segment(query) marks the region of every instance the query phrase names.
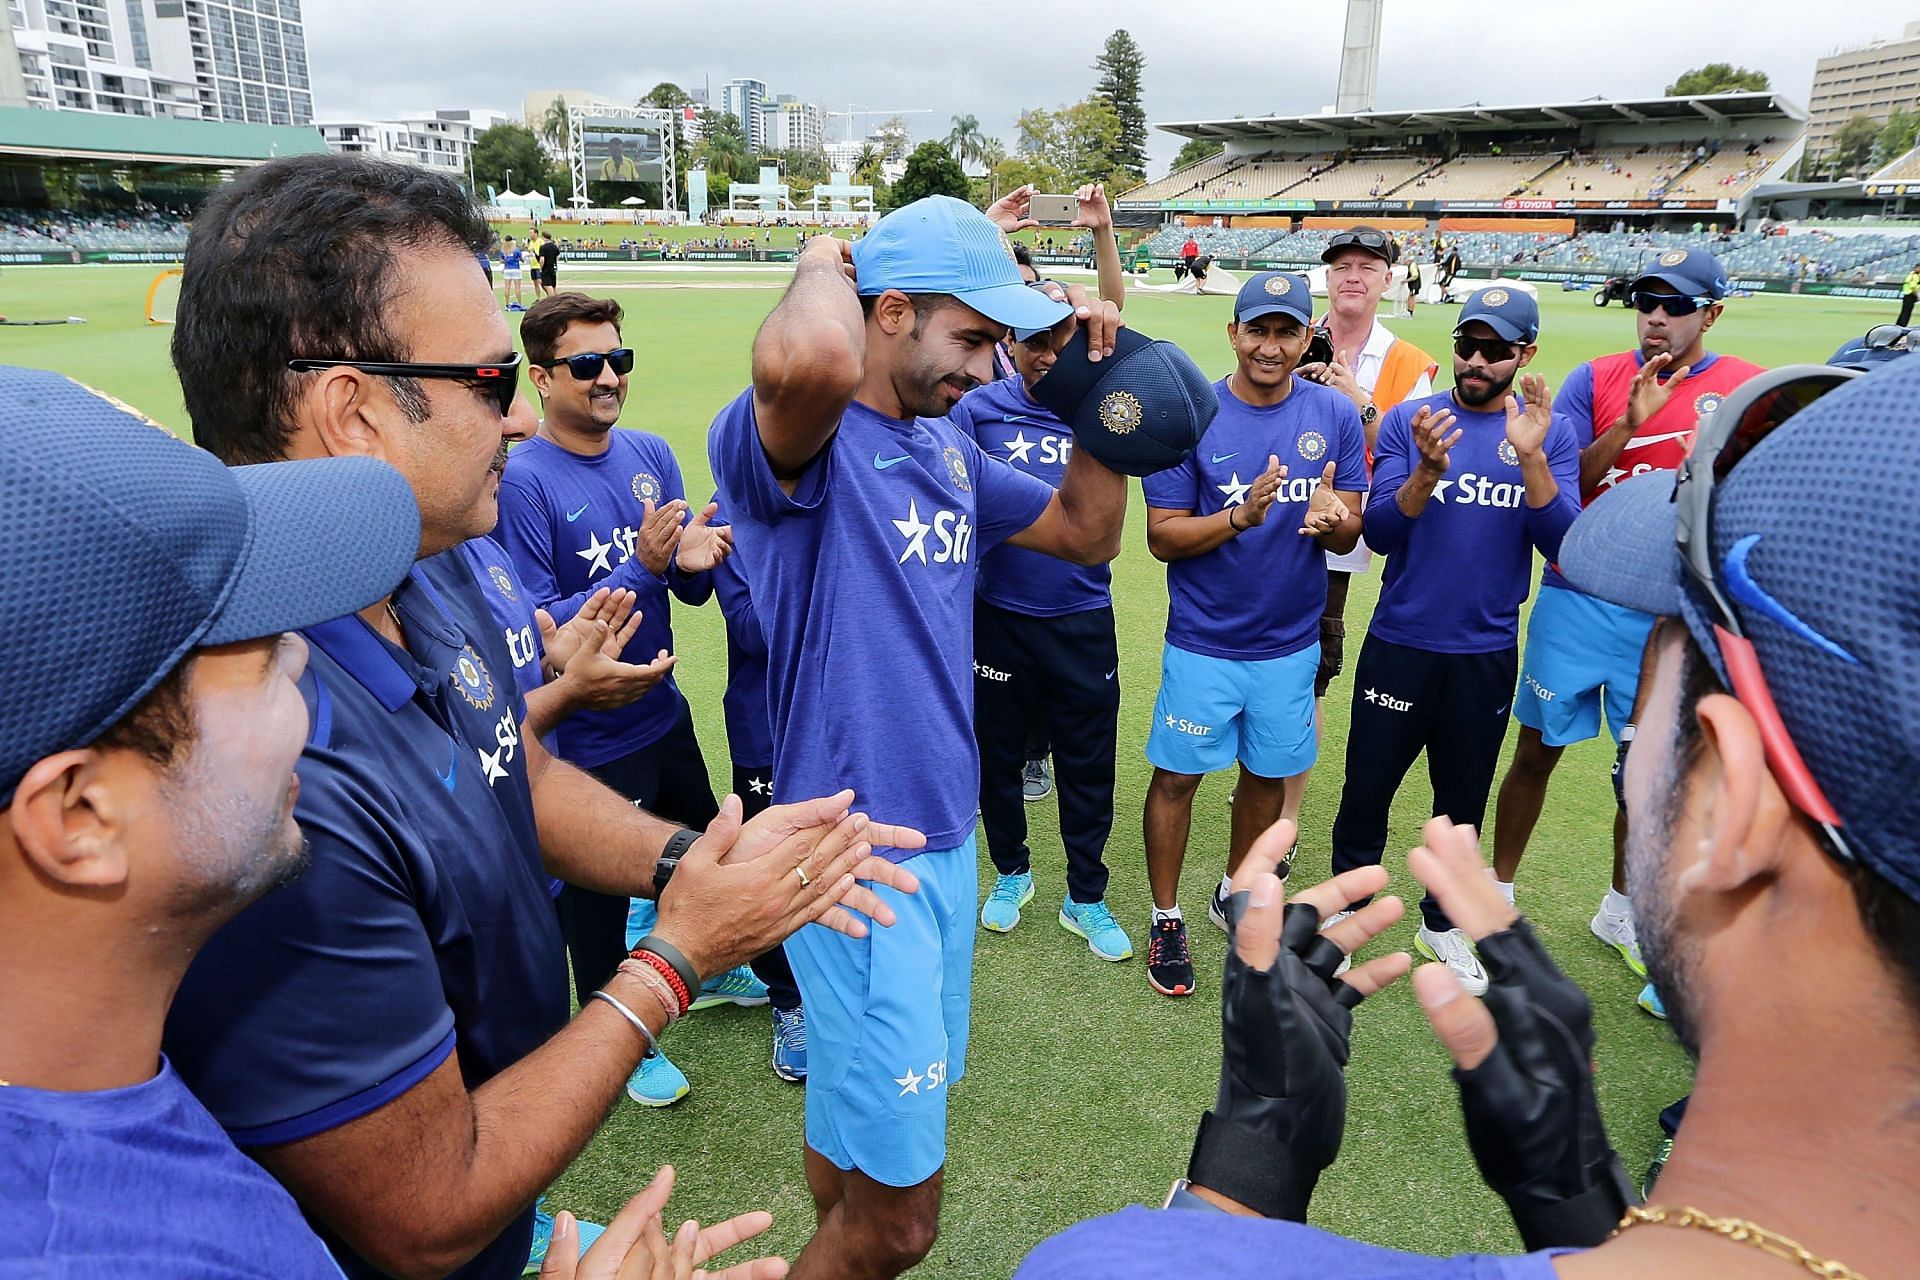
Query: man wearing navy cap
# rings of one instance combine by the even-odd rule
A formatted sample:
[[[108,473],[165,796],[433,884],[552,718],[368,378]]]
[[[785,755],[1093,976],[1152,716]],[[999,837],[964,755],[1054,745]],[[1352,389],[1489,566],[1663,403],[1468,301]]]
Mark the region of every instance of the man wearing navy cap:
[[[733,801],[702,838],[655,818],[547,752],[525,723],[512,654],[462,544],[492,527],[505,444],[532,428],[510,335],[472,261],[487,232],[468,194],[446,176],[356,156],[286,157],[247,171],[203,207],[187,252],[190,284],[172,346],[195,435],[230,462],[334,455],[383,457],[406,475],[421,515],[416,565],[375,605],[303,629],[312,654],[300,686],[310,720],[296,814],[314,852],[305,876],[229,921],[187,972],[166,1027],[166,1052],[227,1131],[291,1190],[349,1275],[516,1276],[545,1245],[533,1202],[585,1146],[639,1061],[687,1006],[701,979],[760,953],[840,900],[887,921],[885,905],[838,877],[855,867],[898,888],[912,880],[866,853],[865,831],[887,844],[916,843],[914,835],[840,818],[848,796],[772,811],[743,828]],[[665,892],[655,934],[570,1018],[565,961],[546,876],[606,892]],[[357,541],[362,524],[331,514],[311,549]]]
[[[1145,480],[1149,550],[1168,565],[1169,606],[1161,685],[1145,750],[1154,771],[1144,807],[1145,845],[1154,906],[1147,968],[1150,985],[1166,996],[1185,996],[1195,991],[1191,952],[1178,899],[1195,791],[1205,775],[1239,763],[1227,873],[1211,896],[1209,914],[1224,930],[1224,888],[1255,836],[1283,817],[1297,820],[1305,774],[1317,756],[1314,692],[1327,581],[1323,551],[1348,552],[1361,533],[1361,495],[1366,487],[1365,440],[1359,413],[1347,395],[1294,373],[1310,342],[1311,295],[1304,275],[1263,271],[1241,285],[1227,332],[1238,367],[1215,385],[1220,411],[1187,462]]]
[[[0,599],[13,629],[0,657],[0,1011],[0,1273],[133,1275],[184,1280],[215,1274],[326,1280],[340,1272],[288,1193],[238,1151],[161,1053],[162,1026],[175,989],[195,951],[238,909],[301,874],[306,853],[293,809],[308,718],[298,688],[308,647],[292,630],[381,599],[412,565],[420,520],[402,476],[372,459],[303,461],[232,470],[104,396],[51,373],[0,367],[0,539],[10,549],[0,570]],[[107,598],[138,610],[139,626],[110,625],[94,603]],[[338,521],[356,534],[316,559]]]
[[[1722,264],[1704,249],[1668,249],[1629,288],[1640,343],[1634,350],[1597,358],[1573,369],[1555,401],[1555,413],[1569,421],[1581,450],[1580,488],[1583,507],[1630,475],[1677,469],[1691,444],[1697,422],[1733,389],[1761,370],[1746,361],[1705,350],[1706,333],[1720,317],[1729,282]],[[1632,735],[1631,719],[1651,617],[1585,595],[1571,587],[1549,561],[1530,620],[1514,713],[1523,727],[1496,805],[1493,865],[1496,879],[1511,899],[1516,870],[1542,809],[1551,775],[1567,745],[1599,735],[1603,707],[1609,729],[1622,748]],[[1613,883],[1590,924],[1598,940],[1616,949],[1636,973],[1644,974],[1624,879],[1625,807],[1613,824]]]
[[[1519,610],[1530,589],[1535,548],[1550,560],[1577,513],[1579,451],[1570,426],[1552,415],[1552,398],[1542,378],[1530,375],[1514,386],[1537,352],[1539,312],[1531,294],[1497,285],[1477,292],[1463,305],[1454,334],[1454,390],[1400,404],[1386,414],[1377,440],[1373,492],[1365,507],[1368,544],[1388,558],[1381,592],[1356,668],[1344,784],[1332,835],[1332,865],[1336,874],[1380,862],[1386,844],[1390,806],[1407,772],[1424,749],[1433,791],[1433,811],[1459,825],[1480,826],[1505,732],[1516,681]],[[1484,993],[1487,979],[1467,939],[1430,896],[1416,943],[1422,954],[1445,963],[1470,992]]]
[[[987,455],[946,417],[963,394],[993,378],[993,348],[1010,330],[1085,325],[1093,354],[1111,353],[1119,314],[1110,303],[1061,303],[1023,283],[1003,230],[1023,226],[1024,195],[995,206],[996,224],[961,200],[931,196],[887,215],[856,246],[824,235],[808,242],[786,296],[761,328],[753,346],[753,385],[717,416],[709,438],[710,457],[768,646],[776,782],[781,796],[807,793],[827,776],[853,786],[860,801],[915,823],[930,852],[884,851],[910,863],[922,888],[911,901],[878,887],[899,917],[896,927],[850,943],[824,930],[801,930],[786,946],[809,1017],[806,1171],[820,1226],[794,1267],[795,1277],[893,1277],[922,1259],[937,1235],[949,1087],[964,1072],[978,875],[973,836],[979,779],[972,726],[972,626],[977,559],[1002,541],[1088,565],[1117,554],[1126,498],[1125,480],[1076,449],[1058,488]]]

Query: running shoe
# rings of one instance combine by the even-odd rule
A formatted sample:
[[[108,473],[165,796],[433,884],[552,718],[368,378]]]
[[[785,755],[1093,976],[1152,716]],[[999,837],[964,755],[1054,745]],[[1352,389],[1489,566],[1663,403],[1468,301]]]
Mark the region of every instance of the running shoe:
[[[1640,1187],[1643,1202],[1651,1198],[1654,1187],[1673,1151],[1674,1139],[1670,1136],[1663,1136],[1657,1149],[1656,1154],[1643,1177]]]
[[[1610,910],[1604,900],[1590,922],[1590,929],[1595,937],[1618,952],[1636,976],[1646,978],[1647,972],[1637,940],[1634,922],[1630,913],[1618,913]]]
[[[1058,918],[1062,927],[1087,941],[1092,953],[1105,960],[1117,962],[1131,958],[1133,950],[1130,938],[1114,917],[1104,901],[1082,904],[1069,898],[1064,901]]]
[[[627,1096],[639,1105],[658,1108],[672,1105],[688,1094],[690,1086],[686,1076],[661,1052],[655,1052],[644,1059],[630,1077],[626,1087]]]
[[[1210,896],[1208,911],[1209,919],[1224,933],[1230,933],[1228,911],[1229,890],[1227,885],[1216,883]]]
[[[726,1003],[748,1007],[768,1004],[768,987],[744,964],[708,980],[696,995],[690,1007],[690,1011],[704,1009]]]
[[[1022,792],[1025,803],[1033,803],[1042,800],[1052,793],[1054,785],[1049,761],[1044,758],[1027,761],[1023,773]]]
[[[773,1033],[772,1070],[777,1077],[790,1083],[803,1083],[807,1075],[807,1039],[804,1007],[785,1010],[776,1008],[772,1011]]]
[[[1469,993],[1478,996],[1487,992],[1488,979],[1464,932],[1457,927],[1443,932],[1431,930],[1423,923],[1416,934],[1416,948],[1421,955],[1444,964],[1450,969]]]
[[[536,1274],[544,1263],[552,1238],[555,1222],[554,1216],[544,1210],[545,1196],[536,1202],[534,1231],[528,1260],[523,1270],[524,1275]],[[579,1252],[582,1256],[606,1229],[602,1225],[576,1219]]]
[[[1344,909],[1334,913],[1323,920],[1320,926],[1322,932],[1346,919],[1355,913],[1349,909]],[[1338,977],[1344,974],[1351,968],[1352,960],[1351,955],[1344,956],[1332,975]]]
[[[1161,994],[1172,997],[1191,995],[1195,989],[1194,971],[1184,920],[1179,918],[1163,918],[1154,920],[1148,948],[1147,972],[1150,985]]]
[[[980,918],[982,926],[991,931],[1003,933],[1010,932],[1019,922],[1021,909],[1033,898],[1035,890],[1031,871],[1009,875],[998,875],[994,886],[982,907]]]
[[[1637,998],[1637,1003],[1644,1011],[1661,1020],[1666,1020],[1667,1016],[1664,1009],[1664,1005],[1654,985],[1649,981],[1643,988]]]

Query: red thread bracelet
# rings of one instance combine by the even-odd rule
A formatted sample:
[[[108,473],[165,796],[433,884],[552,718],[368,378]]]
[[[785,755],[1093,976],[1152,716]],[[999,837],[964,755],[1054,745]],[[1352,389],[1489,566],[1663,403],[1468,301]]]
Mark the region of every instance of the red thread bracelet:
[[[645,950],[635,950],[629,957],[645,964],[664,978],[679,1003],[679,1014],[683,1015],[689,1011],[692,1001],[692,993],[674,968],[666,959],[651,951]]]

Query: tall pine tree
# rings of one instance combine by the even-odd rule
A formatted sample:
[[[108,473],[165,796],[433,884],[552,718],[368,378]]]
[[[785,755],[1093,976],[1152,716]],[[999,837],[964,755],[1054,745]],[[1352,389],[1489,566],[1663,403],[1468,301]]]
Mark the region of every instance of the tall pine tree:
[[[1144,55],[1127,30],[1119,29],[1110,35],[1093,67],[1100,75],[1093,96],[1105,102],[1119,119],[1121,127],[1119,139],[1105,168],[1109,171],[1123,171],[1144,182],[1146,171],[1147,147],[1147,120],[1141,98]]]

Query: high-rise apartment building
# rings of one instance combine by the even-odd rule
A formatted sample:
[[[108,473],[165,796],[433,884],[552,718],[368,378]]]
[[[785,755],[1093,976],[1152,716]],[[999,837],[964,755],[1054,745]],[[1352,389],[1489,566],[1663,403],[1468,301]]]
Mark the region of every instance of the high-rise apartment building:
[[[740,123],[744,134],[750,146],[756,149],[762,148],[760,112],[761,104],[768,99],[768,87],[765,82],[750,78],[736,78],[728,81],[722,86],[721,110],[733,115]]]
[[[1831,149],[1834,136],[1849,119],[1862,115],[1882,124],[1896,111],[1920,109],[1920,22],[1908,22],[1901,37],[1836,52],[1817,60],[1808,107],[1809,123],[1806,152],[1812,158]]]
[[[763,102],[758,109],[757,147],[764,152],[793,151],[818,151],[822,148],[825,118],[818,105],[801,102],[795,95],[782,94],[769,101]]]

